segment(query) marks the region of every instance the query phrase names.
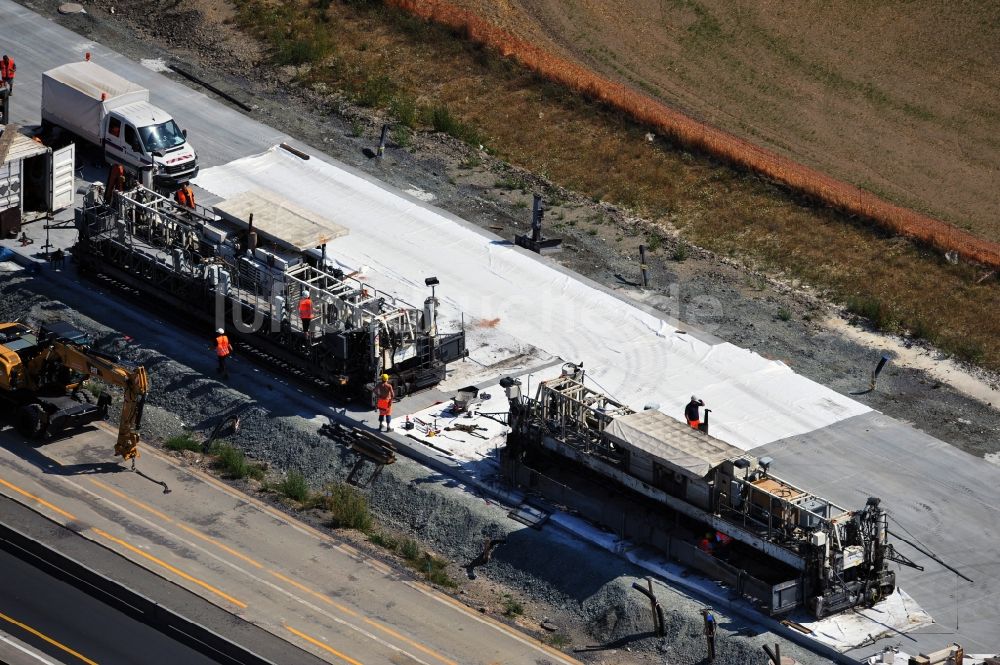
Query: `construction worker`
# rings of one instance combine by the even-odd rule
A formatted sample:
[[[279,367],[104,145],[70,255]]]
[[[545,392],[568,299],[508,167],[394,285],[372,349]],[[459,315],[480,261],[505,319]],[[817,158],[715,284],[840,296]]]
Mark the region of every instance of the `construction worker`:
[[[715,541],[712,532],[708,532],[698,541],[697,545],[699,549],[707,554],[712,555],[714,554]]]
[[[707,653],[707,659],[709,663],[714,663],[716,655],[716,644],[715,640],[717,624],[714,616],[708,608],[702,610],[704,625],[704,634],[706,638],[708,655]]]
[[[179,189],[175,193],[174,199],[179,205],[193,209],[195,208],[195,197],[189,183],[183,183]]]
[[[120,164],[115,163],[109,170],[109,174],[107,184],[105,191],[105,198],[107,202],[112,202],[117,192],[124,192],[126,184],[126,176],[124,167]]]
[[[383,420],[385,424],[385,431],[389,431],[391,418],[392,405],[394,398],[394,391],[393,387],[389,381],[389,376],[383,373],[380,378],[382,382],[375,387],[376,406],[379,414],[379,431],[382,431]]]
[[[716,530],[714,538],[714,555],[725,560],[728,560],[732,547],[734,541],[733,538],[720,531]]]
[[[216,329],[216,337],[214,347],[218,361],[217,373],[222,375],[225,380],[229,378],[226,360],[232,352],[232,348],[223,328]]]
[[[8,56],[10,55],[5,54],[0,61],[0,84],[7,88],[9,95],[12,95],[13,85],[16,72],[16,66],[13,59]]]
[[[313,304],[308,290],[303,290],[301,298],[298,305],[299,315],[302,322],[303,331],[308,334],[309,333],[310,325],[314,315],[313,308]]]
[[[704,401],[692,395],[691,400],[685,408],[685,418],[691,428],[699,429],[700,425],[700,420],[699,407],[703,407],[705,405]]]

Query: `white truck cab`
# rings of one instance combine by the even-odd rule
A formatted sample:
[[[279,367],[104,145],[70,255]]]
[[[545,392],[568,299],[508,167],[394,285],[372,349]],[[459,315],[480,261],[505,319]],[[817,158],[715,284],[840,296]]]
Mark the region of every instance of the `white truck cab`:
[[[189,180],[197,174],[198,169],[195,152],[186,141],[186,134],[167,113],[147,102],[136,102],[114,109],[106,115],[102,129],[104,152],[107,163],[122,163],[125,167],[136,172],[154,163],[154,181],[160,181],[169,186],[171,181],[179,183]]]
[[[145,171],[152,171],[153,186],[161,190],[172,190],[195,177],[199,169],[196,152],[187,142],[186,133],[167,112],[150,103],[148,90],[101,67],[88,59],[83,62],[69,63],[43,73],[42,110],[43,130],[59,127],[103,150],[107,164],[119,163],[139,177]]]

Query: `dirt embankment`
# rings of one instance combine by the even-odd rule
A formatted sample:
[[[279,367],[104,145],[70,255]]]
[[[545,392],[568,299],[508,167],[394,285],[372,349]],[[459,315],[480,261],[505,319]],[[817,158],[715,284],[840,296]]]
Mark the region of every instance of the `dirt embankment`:
[[[719,0],[632,0],[612,5],[594,0],[452,0],[508,30],[709,123],[900,204],[953,223],[988,239],[1000,241],[1000,190],[996,186],[1000,158],[1000,6],[972,2],[860,3],[841,0],[821,4]]]

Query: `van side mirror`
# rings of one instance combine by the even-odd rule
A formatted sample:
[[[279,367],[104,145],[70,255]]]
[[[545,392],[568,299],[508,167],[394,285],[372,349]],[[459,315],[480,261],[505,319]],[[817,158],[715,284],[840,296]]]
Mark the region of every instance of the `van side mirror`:
[[[182,129],[182,134],[185,139],[187,138],[187,132],[186,128],[184,129]]]

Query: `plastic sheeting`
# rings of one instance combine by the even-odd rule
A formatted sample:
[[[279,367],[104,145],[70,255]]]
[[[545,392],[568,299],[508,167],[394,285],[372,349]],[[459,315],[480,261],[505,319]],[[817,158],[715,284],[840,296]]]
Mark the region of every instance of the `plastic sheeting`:
[[[433,275],[441,280],[436,294],[448,319],[463,311],[467,322],[476,319],[490,322],[514,338],[570,361],[583,362],[595,387],[638,410],[653,401],[665,412],[680,421],[691,394],[697,394],[713,410],[710,434],[744,450],[818,429],[871,409],[795,373],[784,364],[727,343],[711,343],[683,333],[664,320],[505,242],[482,232],[445,213],[354,172],[314,158],[306,161],[276,148],[268,152],[202,171],[195,184],[225,199],[254,189],[269,189],[352,231],[329,245],[328,251],[339,263],[372,268],[366,272],[373,285],[415,303],[427,295],[422,280]]]
[[[625,448],[641,451],[694,478],[703,478],[715,467],[724,461],[738,456],[742,453],[740,449],[718,440],[673,419],[658,411],[642,411],[628,415],[617,417],[606,427],[606,433],[623,443]]]

